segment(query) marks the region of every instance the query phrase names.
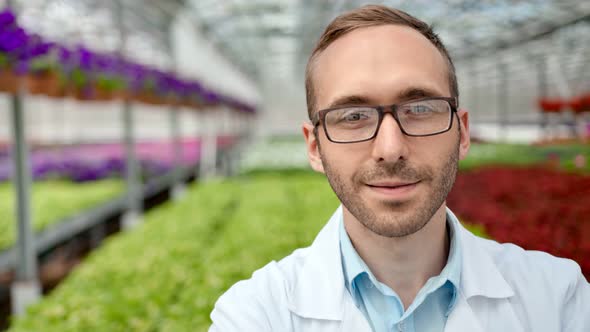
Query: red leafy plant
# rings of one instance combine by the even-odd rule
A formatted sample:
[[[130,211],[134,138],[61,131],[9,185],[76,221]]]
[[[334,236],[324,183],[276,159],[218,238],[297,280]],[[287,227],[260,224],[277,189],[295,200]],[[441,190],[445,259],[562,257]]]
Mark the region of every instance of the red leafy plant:
[[[465,222],[482,225],[489,236],[500,242],[511,242],[529,250],[542,250],[561,257],[571,258],[580,264],[586,277],[590,277],[590,176],[586,175],[566,173],[539,167],[533,168],[485,167],[474,170],[459,173],[454,187],[447,201],[449,207]]]

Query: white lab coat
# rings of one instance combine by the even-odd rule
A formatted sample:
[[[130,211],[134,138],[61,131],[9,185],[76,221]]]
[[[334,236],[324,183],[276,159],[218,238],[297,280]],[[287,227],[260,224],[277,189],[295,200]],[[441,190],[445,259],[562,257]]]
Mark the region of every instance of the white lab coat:
[[[477,237],[459,225],[458,229],[463,253],[461,283],[456,305],[448,318],[444,331],[476,332],[480,331],[517,332],[523,331],[544,332],[590,332],[590,286],[574,261],[555,257],[542,252],[528,251],[511,244],[502,244]],[[253,274],[252,278],[235,284],[218,300],[211,315],[213,324],[208,332],[244,331],[248,332],[277,331],[298,331],[313,332],[348,331],[352,332],[371,331],[370,326],[361,312],[355,305],[344,284],[338,234],[342,211],[340,207],[319,234],[310,247],[297,250],[277,263],[273,261]],[[447,210],[454,222],[459,224],[452,212]]]

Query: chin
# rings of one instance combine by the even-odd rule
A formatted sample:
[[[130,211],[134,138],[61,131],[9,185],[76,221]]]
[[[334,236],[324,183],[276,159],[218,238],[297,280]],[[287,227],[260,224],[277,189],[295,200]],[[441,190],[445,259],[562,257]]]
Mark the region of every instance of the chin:
[[[357,218],[364,226],[365,228],[378,235],[391,238],[396,237],[404,237],[418,232],[428,224],[432,217],[426,207],[415,207],[412,201],[387,201],[387,200],[365,205],[366,209],[371,213],[360,213],[359,217],[364,214],[363,219]]]
[[[402,222],[394,224],[388,223],[386,224],[375,224],[365,225],[365,227],[373,233],[380,236],[390,238],[400,238],[408,236],[418,232],[427,224],[415,224]]]

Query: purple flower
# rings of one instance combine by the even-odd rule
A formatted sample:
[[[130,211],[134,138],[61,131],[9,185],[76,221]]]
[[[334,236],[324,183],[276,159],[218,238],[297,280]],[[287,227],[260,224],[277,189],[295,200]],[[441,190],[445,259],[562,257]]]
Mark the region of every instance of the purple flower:
[[[72,51],[67,48],[63,46],[58,46],[58,59],[61,64],[70,64],[72,57]]]
[[[6,27],[6,26],[10,26],[14,24],[16,20],[16,18],[13,12],[9,9],[6,9],[0,12],[0,29],[2,29]]]
[[[81,46],[77,48],[78,63],[79,67],[84,70],[87,71],[91,71],[93,68],[93,61],[94,55],[87,49]]]
[[[21,75],[26,74],[29,70],[30,66],[28,61],[24,60],[22,60],[17,62],[15,67],[14,68],[14,72],[19,75]]]
[[[0,34],[0,51],[11,54],[17,55],[21,53],[27,44],[28,36],[22,28],[19,27],[17,28],[4,31]]]
[[[174,94],[179,97],[199,102],[204,101],[208,103],[223,103],[233,108],[247,112],[255,112],[254,108],[231,98],[219,94],[203,86],[200,82],[180,79],[173,73],[163,71],[127,60],[117,54],[111,55],[94,52],[81,45],[73,49],[44,40],[40,35],[30,34],[19,26],[15,14],[9,9],[5,9],[0,12],[0,53],[5,53],[17,73],[24,73],[30,70],[32,60],[51,54],[56,49],[57,63],[67,74],[77,68],[89,75],[102,75],[123,77],[126,84],[132,91],[136,92],[148,89],[157,94],[162,95]]]

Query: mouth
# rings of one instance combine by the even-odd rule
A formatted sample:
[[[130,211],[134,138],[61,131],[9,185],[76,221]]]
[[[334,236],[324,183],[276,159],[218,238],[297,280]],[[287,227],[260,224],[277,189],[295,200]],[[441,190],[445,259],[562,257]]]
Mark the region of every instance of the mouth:
[[[380,195],[390,199],[407,199],[409,195],[413,192],[421,181],[414,181],[410,182],[402,181],[377,181],[365,184],[374,192]]]
[[[375,181],[367,182],[366,184],[371,187],[380,188],[400,188],[414,185],[422,181],[418,180],[415,180],[417,181]]]

